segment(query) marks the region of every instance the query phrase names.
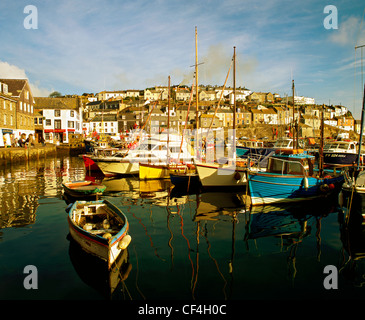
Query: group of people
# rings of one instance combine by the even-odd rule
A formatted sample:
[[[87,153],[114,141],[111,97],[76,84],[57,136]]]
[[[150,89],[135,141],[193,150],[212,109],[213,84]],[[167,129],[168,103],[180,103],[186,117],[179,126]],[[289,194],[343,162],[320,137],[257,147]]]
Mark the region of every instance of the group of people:
[[[35,140],[33,136],[33,134],[29,134],[27,138],[25,133],[22,134],[21,134],[19,139],[14,136],[16,135],[12,134],[10,136],[10,145],[8,139],[7,140],[5,136],[3,137],[4,141],[4,146],[7,147],[25,147],[34,146]]]

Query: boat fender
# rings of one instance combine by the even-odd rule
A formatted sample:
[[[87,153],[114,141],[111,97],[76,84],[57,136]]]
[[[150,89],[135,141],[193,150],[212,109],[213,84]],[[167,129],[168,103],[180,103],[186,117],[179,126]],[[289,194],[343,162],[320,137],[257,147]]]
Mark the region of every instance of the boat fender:
[[[83,227],[84,230],[87,231],[91,231],[93,229],[93,225],[90,223],[85,223]]]
[[[118,248],[122,250],[126,249],[130,243],[132,238],[131,237],[130,235],[125,235],[127,236],[124,236],[122,240],[120,240],[118,244]]]
[[[110,224],[108,220],[106,219],[104,219],[103,224],[103,228],[105,229],[109,229],[110,228]]]
[[[304,180],[303,183],[305,190],[307,190],[309,186],[308,179],[309,178],[305,177],[302,179]]]
[[[104,234],[103,233],[103,238],[108,239],[109,239],[113,236],[108,232]]]
[[[320,191],[323,192],[327,192],[329,190],[329,186],[326,184],[322,184],[320,187]]]
[[[237,170],[234,175],[234,179],[236,180],[240,180],[241,178],[241,176],[239,172]]]

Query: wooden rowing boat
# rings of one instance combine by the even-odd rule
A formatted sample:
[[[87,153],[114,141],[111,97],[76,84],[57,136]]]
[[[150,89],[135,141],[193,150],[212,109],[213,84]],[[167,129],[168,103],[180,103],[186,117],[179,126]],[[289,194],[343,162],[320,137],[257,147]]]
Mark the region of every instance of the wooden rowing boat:
[[[74,181],[70,182],[66,182],[62,184],[64,191],[73,197],[91,197],[102,194],[106,188],[106,186],[92,181]]]
[[[129,224],[127,218],[121,210],[107,200],[97,200],[95,201],[75,201],[68,211],[68,216],[69,230],[72,237],[84,250],[106,261],[109,270],[121,252],[127,248],[131,240],[129,233]]]

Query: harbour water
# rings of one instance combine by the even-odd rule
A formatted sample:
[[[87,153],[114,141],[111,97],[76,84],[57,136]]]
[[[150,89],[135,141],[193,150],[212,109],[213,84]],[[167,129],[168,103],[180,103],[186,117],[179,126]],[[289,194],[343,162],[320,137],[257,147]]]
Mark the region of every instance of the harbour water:
[[[360,259],[353,261],[348,254],[348,237],[344,237],[342,225],[342,212],[339,208],[337,196],[322,202],[310,202],[294,206],[261,207],[251,211],[246,209],[243,201],[246,191],[216,191],[187,195],[175,189],[167,182],[156,181],[144,182],[134,177],[102,179],[107,188],[103,195],[123,210],[129,219],[132,241],[126,252],[120,258],[118,267],[108,273],[98,260],[81,251],[69,235],[66,212],[67,200],[63,196],[62,183],[69,180],[100,179],[87,173],[81,158],[65,156],[45,159],[0,168],[0,202],[1,206],[0,235],[0,300],[66,300],[93,299],[175,301],[201,301],[209,299],[216,301],[259,300],[340,299],[365,299],[364,262]],[[25,282],[28,275],[25,271],[26,266],[34,266],[36,270],[36,288],[26,289]],[[331,274],[325,272],[326,266],[333,266],[336,272]],[[330,275],[335,288],[325,288]],[[356,244],[361,252],[361,245],[365,246],[361,241]]]

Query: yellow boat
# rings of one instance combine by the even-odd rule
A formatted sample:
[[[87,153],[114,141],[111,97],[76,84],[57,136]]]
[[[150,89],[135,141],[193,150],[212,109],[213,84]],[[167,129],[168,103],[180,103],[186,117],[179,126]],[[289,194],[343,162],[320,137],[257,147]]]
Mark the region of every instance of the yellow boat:
[[[170,173],[182,172],[186,172],[187,168],[187,166],[183,164],[176,164],[154,163],[140,163],[139,166],[139,179],[141,180],[154,179],[170,179]]]

